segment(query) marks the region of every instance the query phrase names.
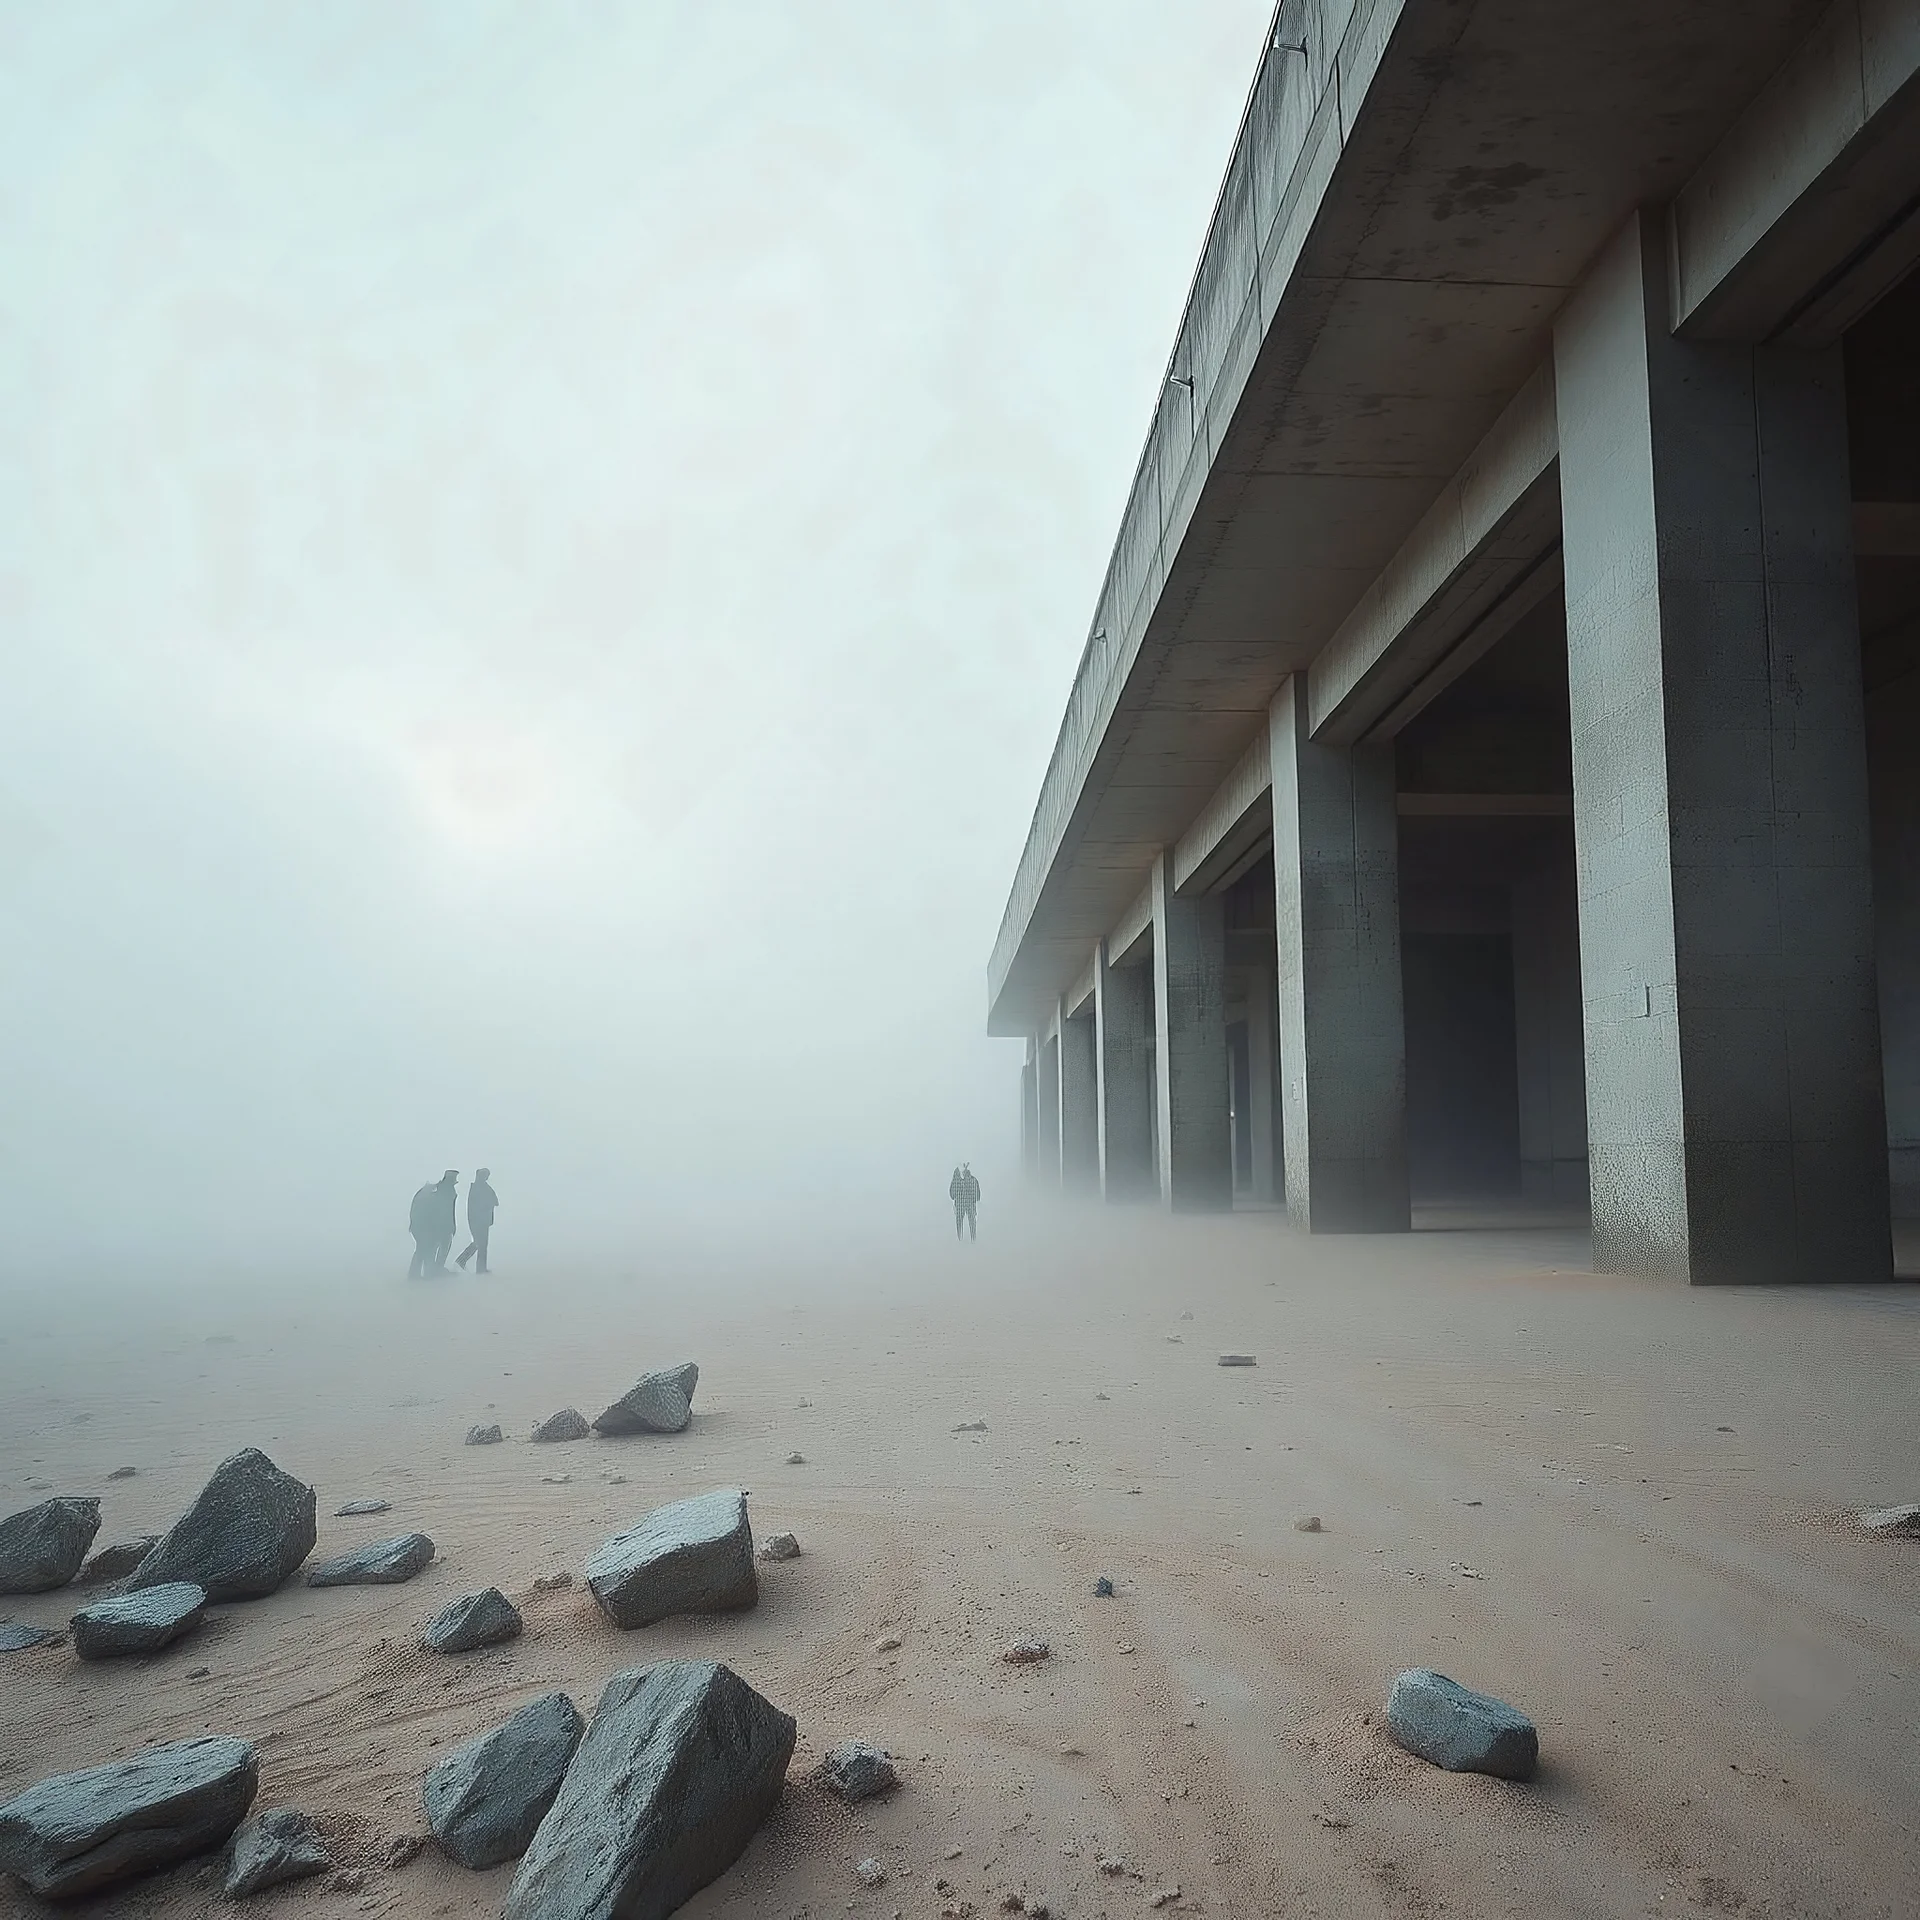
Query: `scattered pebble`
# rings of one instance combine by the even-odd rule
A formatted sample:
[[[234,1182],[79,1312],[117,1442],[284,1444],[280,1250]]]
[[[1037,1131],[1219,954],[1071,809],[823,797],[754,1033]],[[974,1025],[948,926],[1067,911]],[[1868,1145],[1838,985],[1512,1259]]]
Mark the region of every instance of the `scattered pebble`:
[[[532,1584],[532,1590],[537,1593],[558,1591],[570,1588],[573,1583],[573,1575],[568,1571],[563,1570],[550,1574],[537,1577]]]
[[[106,1477],[110,1480],[116,1481],[135,1477],[138,1469],[131,1465],[123,1465],[112,1470]]]
[[[1110,1396],[1103,1391],[1096,1393],[1095,1397],[1097,1401],[1110,1401]]]
[[[1097,1870],[1102,1874],[1111,1877],[1118,1877],[1125,1874],[1126,1868],[1124,1861],[1117,1856],[1100,1856],[1096,1862]]]
[[[1097,1578],[1094,1587],[1094,1593],[1096,1597],[1114,1597],[1116,1589],[1113,1581],[1109,1576],[1103,1575]]]
[[[1321,1519],[1318,1515],[1308,1515],[1294,1520],[1294,1530],[1304,1533],[1318,1533],[1324,1530]]]
[[[570,1474],[550,1474],[542,1476],[542,1483],[552,1485],[563,1485],[570,1484],[571,1478]]]
[[[961,1423],[951,1430],[956,1433],[965,1433],[984,1432],[988,1431],[988,1424],[983,1418],[975,1421]]]
[[[1181,1889],[1177,1886],[1159,1889],[1149,1896],[1148,1904],[1151,1908],[1160,1909],[1177,1902],[1181,1899]]]
[[[1047,1641],[1032,1637],[1025,1637],[1003,1650],[1001,1657],[1005,1662],[1012,1664],[1031,1664],[1046,1660],[1050,1657],[1051,1649]]]
[[[887,1635],[876,1641],[875,1646],[876,1653],[885,1654],[901,1650],[903,1644],[899,1636]]]
[[[948,1861],[956,1860],[962,1857],[963,1851],[961,1847],[956,1846],[948,1849],[942,1857]]]
[[[470,1446],[497,1444],[501,1443],[503,1439],[502,1431],[497,1424],[471,1426],[465,1437],[464,1444]]]
[[[842,1742],[828,1753],[816,1770],[816,1779],[843,1800],[854,1802],[870,1799],[890,1791],[899,1784],[899,1775],[892,1757],[883,1750],[861,1740]]]
[[[758,1558],[771,1562],[785,1561],[800,1557],[801,1549],[796,1536],[791,1532],[777,1532],[767,1536],[759,1545]]]
[[[190,1680],[196,1680],[209,1678],[211,1674],[210,1668],[203,1666],[189,1670],[184,1677]]]
[[[1132,1643],[1119,1643],[1116,1650],[1123,1655],[1130,1655],[1136,1652],[1136,1646]]]
[[[1729,1425],[1720,1425],[1715,1428],[1716,1432],[1724,1434],[1733,1434],[1736,1430]]]
[[[792,1466],[805,1465],[805,1456],[797,1451],[789,1454],[786,1459],[785,1464]]]
[[[1218,1356],[1217,1365],[1221,1367],[1251,1367],[1257,1365],[1256,1357],[1248,1354],[1232,1353],[1223,1353]]]
[[[888,1877],[884,1868],[873,1858],[865,1858],[858,1862],[856,1869],[857,1876],[866,1887],[876,1888],[884,1884]]]
[[[390,1511],[390,1503],[384,1499],[368,1498],[348,1501],[335,1510],[335,1517],[348,1517],[380,1514]]]

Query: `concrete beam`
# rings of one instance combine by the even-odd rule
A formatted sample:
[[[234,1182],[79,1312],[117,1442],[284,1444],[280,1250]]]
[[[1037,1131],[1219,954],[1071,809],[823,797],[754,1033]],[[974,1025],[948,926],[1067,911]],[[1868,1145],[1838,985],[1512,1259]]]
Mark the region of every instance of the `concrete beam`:
[[[1396,731],[1543,595],[1525,587],[1558,544],[1557,437],[1551,365],[1545,363],[1531,375],[1311,665],[1306,682],[1311,737],[1335,745],[1352,744],[1375,732]],[[1490,638],[1420,698],[1412,698],[1475,630],[1496,621]]]
[[[1674,327],[1689,339],[1828,346],[1920,258],[1920,8],[1897,0],[1835,0],[1812,32],[1735,122],[1674,199],[1667,221],[1668,274]]]
[[[1065,1016],[1078,1016],[1094,997],[1098,964],[1098,950],[1086,968],[1068,989],[1062,999]]]
[[[1143,957],[1140,950],[1151,934],[1153,926],[1153,889],[1150,881],[1128,910],[1115,924],[1105,941],[1107,964],[1111,966],[1130,964]]]
[[[1173,877],[1176,890],[1185,893],[1208,893],[1256,845],[1271,834],[1271,812],[1267,802],[1271,787],[1271,755],[1264,726],[1173,850]]]

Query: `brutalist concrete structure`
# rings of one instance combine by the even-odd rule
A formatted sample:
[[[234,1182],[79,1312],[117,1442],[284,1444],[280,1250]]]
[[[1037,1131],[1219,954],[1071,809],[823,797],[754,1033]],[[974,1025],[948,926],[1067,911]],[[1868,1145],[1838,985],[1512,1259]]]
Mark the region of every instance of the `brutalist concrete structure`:
[[[1920,0],[1563,7],[1546,0],[1285,0],[1270,30],[989,966],[989,1030],[1027,1037],[1022,1143],[1038,1180],[1195,1210],[1279,1199],[1309,1231],[1399,1231],[1419,1197],[1497,1193],[1590,1205],[1599,1264],[1702,1281],[1867,1281],[1890,1272],[1890,1215],[1920,1212],[1920,273]]]

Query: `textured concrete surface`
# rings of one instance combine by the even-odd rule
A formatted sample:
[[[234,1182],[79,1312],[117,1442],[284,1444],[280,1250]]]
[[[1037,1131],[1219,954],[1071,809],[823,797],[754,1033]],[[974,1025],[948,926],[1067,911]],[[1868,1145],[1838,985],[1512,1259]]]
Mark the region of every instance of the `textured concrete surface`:
[[[1097,1190],[1099,1180],[1099,1153],[1095,1021],[1091,1004],[1083,1015],[1070,1016],[1061,1003],[1059,1029],[1060,1091],[1060,1163],[1063,1189],[1085,1195]]]
[[[1170,859],[1162,853],[1153,870],[1155,1023],[1156,1029],[1159,1188],[1163,1204],[1175,1211],[1218,1211],[1232,1206],[1232,1175],[1227,1051],[1225,1028],[1225,904],[1219,896],[1183,897],[1173,890]]]
[[[1153,1148],[1152,971],[1143,965],[1116,967],[1110,963],[1108,942],[1102,941],[1098,949],[1095,997],[1097,1087],[1101,1191],[1112,1202],[1140,1201],[1157,1195],[1158,1174]]]

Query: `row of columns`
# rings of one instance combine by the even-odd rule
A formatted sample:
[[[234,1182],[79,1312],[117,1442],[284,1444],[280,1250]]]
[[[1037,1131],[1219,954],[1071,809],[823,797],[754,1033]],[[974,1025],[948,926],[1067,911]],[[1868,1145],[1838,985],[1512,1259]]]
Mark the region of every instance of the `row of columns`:
[[[1555,339],[1575,804],[1579,1014],[1519,995],[1523,1157],[1553,1192],[1585,1154],[1597,1265],[1708,1281],[1873,1280],[1891,1270],[1887,1164],[1875,972],[1865,740],[1843,390],[1837,353],[1686,344],[1669,331],[1661,223],[1637,218],[1615,241],[1559,321]],[[1269,712],[1277,934],[1273,991],[1286,1206],[1308,1231],[1399,1231],[1409,1227],[1395,777],[1391,744],[1334,747],[1312,739],[1303,675],[1282,686]],[[1152,868],[1151,969],[1097,954],[1090,1002],[1057,1013],[1033,1051],[1031,1115],[1042,1171],[1117,1201],[1156,1193],[1174,1210],[1232,1205],[1224,899],[1179,894],[1165,853]],[[1549,897],[1516,914],[1516,948],[1571,940],[1574,916]]]

